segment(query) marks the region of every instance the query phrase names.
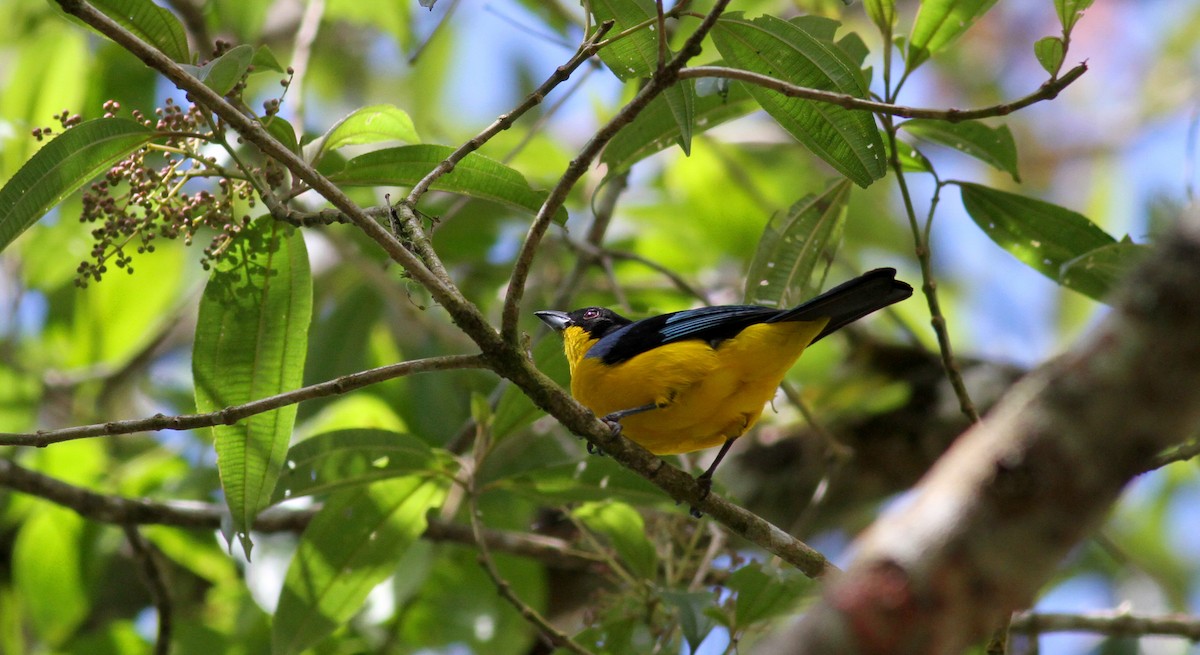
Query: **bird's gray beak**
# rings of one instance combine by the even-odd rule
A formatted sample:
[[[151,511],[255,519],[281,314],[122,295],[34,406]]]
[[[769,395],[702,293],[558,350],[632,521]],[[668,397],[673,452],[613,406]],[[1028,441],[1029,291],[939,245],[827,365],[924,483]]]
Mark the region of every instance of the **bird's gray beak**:
[[[535,312],[536,316],[549,326],[557,331],[562,331],[572,322],[567,313],[560,311],[545,310]]]

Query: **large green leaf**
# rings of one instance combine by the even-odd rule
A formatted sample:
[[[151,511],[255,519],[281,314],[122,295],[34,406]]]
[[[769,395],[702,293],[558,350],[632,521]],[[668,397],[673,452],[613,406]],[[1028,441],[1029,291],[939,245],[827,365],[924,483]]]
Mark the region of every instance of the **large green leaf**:
[[[657,572],[658,557],[654,546],[647,536],[643,518],[631,505],[617,501],[608,501],[585,503],[575,508],[571,513],[592,531],[603,536],[635,575],[643,579],[652,579]]]
[[[929,141],[953,148],[982,161],[999,170],[1009,173],[1015,181],[1019,181],[1016,146],[1010,130],[1005,125],[993,128],[977,121],[964,121],[956,123],[929,119],[914,119],[902,123],[901,127],[912,134]]]
[[[989,10],[996,0],[924,0],[921,4],[907,45],[906,64],[907,70],[913,70],[926,61],[934,53],[950,44],[969,28],[977,19]]]
[[[157,135],[154,131],[132,120],[116,118],[106,118],[87,121],[66,130],[33,155],[0,190],[0,251],[66,196],[76,190],[117,161],[149,142]]]
[[[666,99],[660,96],[656,98],[627,126],[622,129],[606,146],[601,159],[607,166],[610,175],[629,169],[632,165],[678,142],[681,137],[680,126],[671,111]],[[756,109],[744,84],[730,84],[725,93],[714,93],[697,96],[694,110],[695,126],[701,131],[708,130],[728,121],[747,115]]]
[[[960,184],[964,207],[975,222],[996,243],[1032,268],[1061,284],[1101,301],[1108,291],[1112,276],[1095,270],[1102,260],[1079,259],[1092,253],[1092,257],[1105,257],[1113,251],[1093,252],[1117,245],[1114,238],[1083,215],[1047,202],[970,183]]]
[[[1125,240],[1091,250],[1063,264],[1059,272],[1059,279],[1063,285],[1080,291],[1093,298],[1104,300],[1120,278],[1137,262],[1149,252],[1149,246]]]
[[[264,217],[251,224],[218,262],[201,298],[193,352],[193,370],[197,410],[207,412],[269,396],[301,386],[312,305],[312,282],[304,239],[298,230]],[[233,526],[248,556],[251,545],[247,532],[258,512],[269,503],[284,462],[296,414],[295,404],[252,416],[233,424],[213,427],[220,474],[226,501],[232,513]]]
[[[92,0],[91,4],[143,40],[160,50],[176,62],[187,64],[191,62],[186,34],[179,20],[168,10],[160,7],[150,0]]]
[[[286,575],[273,626],[272,652],[281,655],[301,652],[326,636],[357,613],[370,590],[394,571],[396,564],[411,545],[426,530],[426,512],[442,504],[447,486],[442,480],[411,476],[380,481],[337,493],[314,518],[305,531]]]
[[[659,33],[656,29],[657,11],[653,0],[593,0],[589,5],[597,22],[613,20],[614,24],[609,34],[614,35],[619,34],[640,24],[645,24],[642,29],[638,29],[618,39],[599,51],[599,56],[620,80],[626,81],[649,77],[656,71],[659,59]],[[695,122],[695,86],[689,81],[669,86],[660,96],[678,128],[676,140],[685,153],[689,153],[693,126]],[[673,54],[668,47],[663,54],[667,58],[672,58]]]
[[[849,52],[833,40],[838,23],[811,17],[788,22],[768,15],[748,21],[735,12],[723,17],[713,30],[713,37],[721,54],[730,65],[780,79],[799,86],[837,92],[864,98],[868,93],[865,76]],[[827,103],[787,97],[777,92],[754,85],[749,88],[751,94],[774,119],[805,146],[851,180],[864,187],[885,174],[886,164],[883,144],[870,113],[853,111]]]
[[[316,435],[304,440],[289,449],[284,470],[280,477],[275,492],[275,502],[300,496],[323,493],[349,486],[373,482],[377,480],[450,468],[447,461],[422,440],[410,435],[379,429],[347,429]]]
[[[772,217],[764,231],[746,277],[745,302],[781,307],[793,305],[802,298],[812,297],[818,291],[837,248],[845,218],[851,187],[848,180],[839,180],[819,194],[806,196],[794,204],[786,213]]]
[[[736,595],[735,613],[737,626],[744,626],[776,616],[792,613],[795,609],[795,604],[812,590],[813,581],[793,570],[788,573],[767,570],[759,562],[752,562],[731,573],[724,586]]]
[[[406,112],[392,105],[382,104],[360,108],[335,123],[326,133],[305,147],[306,158],[313,163],[319,162],[325,152],[349,145],[394,141],[416,143],[420,141],[411,118]]]
[[[476,153],[471,153],[456,164],[453,171],[438,178],[430,188],[497,202],[515,208],[536,213],[546,198],[546,194],[533,189],[521,173],[499,162]],[[423,144],[384,149],[363,154],[348,161],[344,169],[329,176],[332,181],[349,186],[410,186],[416,183],[453,153],[454,149],[447,146]],[[565,209],[560,209],[554,220],[564,224],[568,216]]]
[[[78,514],[66,509],[42,504],[21,527],[11,547],[11,572],[13,583],[22,601],[22,608],[41,638],[53,645],[61,645],[75,632],[88,616],[91,604],[85,576],[85,522]]]

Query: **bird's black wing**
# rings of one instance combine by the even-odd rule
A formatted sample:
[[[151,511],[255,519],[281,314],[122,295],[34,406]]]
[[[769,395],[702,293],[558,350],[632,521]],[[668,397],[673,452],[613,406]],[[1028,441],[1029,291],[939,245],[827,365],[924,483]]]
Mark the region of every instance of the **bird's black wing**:
[[[587,352],[587,357],[599,357],[608,365],[619,363],[661,345],[688,340],[702,340],[714,345],[733,337],[751,325],[766,322],[780,314],[780,310],[755,305],[730,305],[692,309],[656,316],[641,320],[606,334]]]

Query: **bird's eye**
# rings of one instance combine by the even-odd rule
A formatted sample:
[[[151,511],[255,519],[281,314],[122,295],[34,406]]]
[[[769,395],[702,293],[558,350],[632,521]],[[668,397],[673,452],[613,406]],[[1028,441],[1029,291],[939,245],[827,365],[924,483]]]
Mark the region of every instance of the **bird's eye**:
[[[590,308],[584,311],[584,319],[593,319],[599,317],[599,310],[595,308]]]

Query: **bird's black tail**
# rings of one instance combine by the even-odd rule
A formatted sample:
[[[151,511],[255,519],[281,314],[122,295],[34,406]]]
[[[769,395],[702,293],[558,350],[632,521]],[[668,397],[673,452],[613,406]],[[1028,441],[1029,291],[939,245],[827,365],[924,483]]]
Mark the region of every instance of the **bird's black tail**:
[[[909,284],[895,279],[896,270],[892,268],[881,268],[873,270],[839,285],[769,320],[768,322],[805,321],[828,317],[829,321],[815,341],[868,314],[910,297],[914,291]]]

